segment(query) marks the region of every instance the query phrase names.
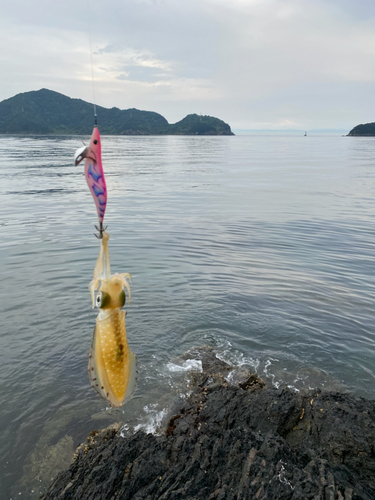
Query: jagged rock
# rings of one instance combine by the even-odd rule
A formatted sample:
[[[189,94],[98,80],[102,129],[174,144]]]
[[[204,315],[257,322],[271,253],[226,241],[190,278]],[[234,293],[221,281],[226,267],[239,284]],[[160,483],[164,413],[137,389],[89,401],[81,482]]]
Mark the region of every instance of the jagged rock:
[[[375,403],[349,394],[314,391],[307,391],[302,394],[286,389],[267,388],[262,380],[246,371],[237,377],[227,376],[233,367],[217,359],[211,347],[200,351],[203,371],[190,379],[196,385],[190,395],[168,422],[160,435],[146,434],[140,431],[128,438],[121,437],[116,427],[92,433],[77,450],[70,468],[58,476],[43,498],[47,500],[105,500],[157,500],[187,499],[192,500],[288,499],[293,500],[375,500]]]

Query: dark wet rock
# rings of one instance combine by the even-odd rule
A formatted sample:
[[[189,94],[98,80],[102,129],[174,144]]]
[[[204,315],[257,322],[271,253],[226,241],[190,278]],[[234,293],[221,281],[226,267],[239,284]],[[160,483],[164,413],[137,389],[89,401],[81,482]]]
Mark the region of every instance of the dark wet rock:
[[[43,499],[78,500],[101,499],[168,500],[176,499],[203,500],[245,499],[336,500],[375,500],[375,403],[352,395],[332,392],[308,391],[302,394],[285,389],[267,388],[260,378],[243,370],[232,377],[231,367],[218,359],[210,348],[206,348],[207,358],[201,353],[203,370],[190,379],[194,386],[191,394],[168,420],[160,435],[146,434],[140,431],[130,437],[121,438],[118,427],[113,426],[100,432],[93,432],[77,450],[70,468],[59,475],[45,495]]]

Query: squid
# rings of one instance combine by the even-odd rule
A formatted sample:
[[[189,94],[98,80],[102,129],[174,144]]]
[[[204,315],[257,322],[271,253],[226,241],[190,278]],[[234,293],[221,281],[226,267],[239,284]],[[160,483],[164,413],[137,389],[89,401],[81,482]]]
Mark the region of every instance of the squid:
[[[85,176],[96,205],[99,223],[98,227],[100,243],[100,250],[95,266],[92,280],[89,286],[93,308],[97,306],[99,310],[94,330],[88,365],[89,378],[92,386],[101,397],[115,407],[120,407],[132,397],[136,386],[138,373],[137,364],[137,356],[130,350],[127,340],[125,321],[126,311],[122,309],[126,301],[126,291],[130,299],[130,287],[131,275],[127,273],[111,275],[110,261],[108,244],[109,234],[103,226],[103,222],[107,199],[107,191],[101,159],[101,146],[99,130],[95,125],[91,138],[89,147],[80,148],[75,155],[76,166],[85,158]]]
[[[131,398],[136,386],[138,372],[137,367],[137,358],[128,346],[125,323],[126,312],[121,308],[125,305],[126,297],[124,289],[126,289],[130,298],[130,288],[127,279],[131,280],[131,275],[127,273],[111,275],[108,244],[109,234],[104,230],[102,237],[99,255],[95,266],[93,279],[89,286],[92,299],[92,306],[96,305],[99,309],[94,331],[88,366],[89,378],[92,386],[102,398],[110,402],[112,406],[120,407]],[[94,294],[97,289],[96,300]]]

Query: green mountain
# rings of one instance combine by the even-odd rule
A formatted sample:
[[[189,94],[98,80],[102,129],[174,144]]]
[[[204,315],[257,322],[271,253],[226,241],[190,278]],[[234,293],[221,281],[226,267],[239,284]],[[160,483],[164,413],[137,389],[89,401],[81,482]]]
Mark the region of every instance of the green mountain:
[[[22,93],[0,102],[0,134],[30,134],[34,135],[53,134],[81,134],[90,135],[93,127],[93,105],[80,99],[74,99],[47,89]],[[229,125],[214,117],[192,114],[175,124],[171,124],[161,115],[154,112],[133,109],[121,110],[115,107],[110,109],[99,106],[96,107],[100,132],[105,135],[233,135]]]
[[[351,130],[348,135],[355,136],[363,136],[368,137],[375,136],[375,123],[363,123],[360,125],[358,125]]]
[[[348,135],[349,136],[375,136],[375,123],[369,123],[365,124],[362,124],[358,125],[351,130]]]
[[[234,135],[231,131],[230,126],[223,121],[219,119],[208,116],[203,116],[195,114],[191,114],[186,116],[183,120],[169,126],[168,130],[168,134],[185,135]]]

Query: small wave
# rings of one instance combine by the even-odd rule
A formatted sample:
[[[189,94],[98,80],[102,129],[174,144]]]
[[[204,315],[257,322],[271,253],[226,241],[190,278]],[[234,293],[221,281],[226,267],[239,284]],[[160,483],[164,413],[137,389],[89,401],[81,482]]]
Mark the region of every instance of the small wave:
[[[161,410],[157,409],[158,404],[149,404],[144,407],[145,415],[145,421],[140,423],[134,427],[134,432],[141,430],[148,434],[156,434],[158,429],[160,426],[163,420],[166,416],[168,411],[166,407]],[[120,435],[123,436],[123,430],[121,429]]]
[[[196,371],[201,372],[203,371],[202,362],[201,360],[193,359],[188,359],[181,365],[175,364],[171,362],[167,364],[167,368],[172,372],[181,372]]]
[[[19,195],[23,196],[36,195],[43,195],[58,194],[68,192],[70,193],[79,191],[70,189],[68,190],[64,188],[49,188],[51,189],[35,190],[10,191],[6,192],[7,195]]]

